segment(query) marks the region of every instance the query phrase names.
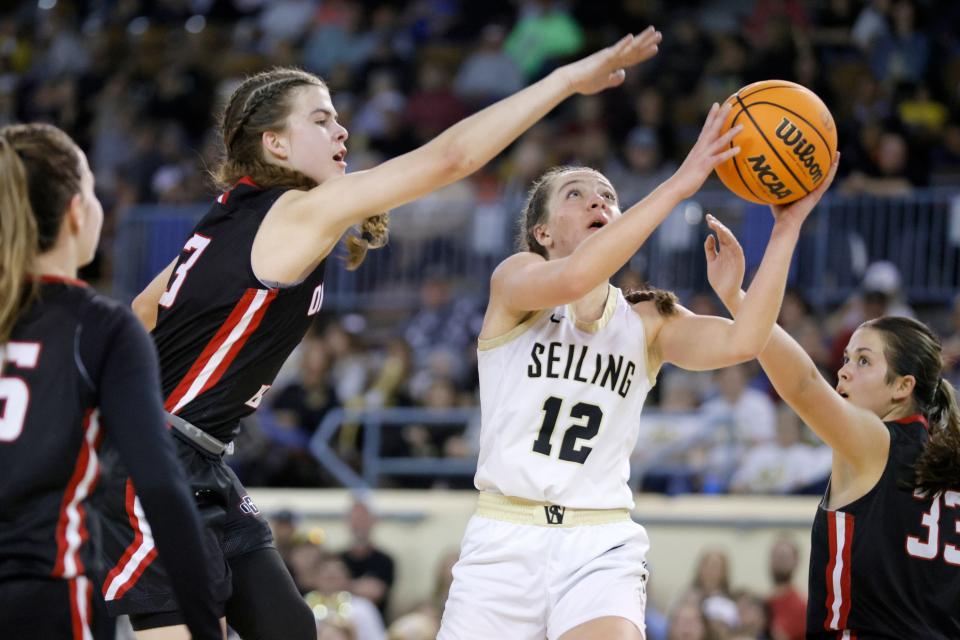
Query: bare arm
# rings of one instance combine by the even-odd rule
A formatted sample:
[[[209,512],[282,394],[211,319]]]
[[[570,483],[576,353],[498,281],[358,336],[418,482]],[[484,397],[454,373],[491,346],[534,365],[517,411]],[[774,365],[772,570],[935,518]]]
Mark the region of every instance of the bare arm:
[[[780,397],[833,449],[834,453],[856,470],[865,470],[886,458],[889,442],[886,429],[877,416],[846,401],[834,390],[820,374],[813,360],[791,336],[779,326],[774,326],[770,339],[757,358]],[[708,270],[711,285],[730,312],[736,317],[742,313],[745,295],[740,289],[744,272],[742,249],[731,232],[722,224],[715,227],[720,246],[720,254],[716,254],[712,237],[707,242]]]
[[[711,108],[697,143],[674,175],[629,210],[583,241],[569,256],[548,261],[536,254],[527,252],[513,255],[498,266],[491,279],[491,304],[503,308],[514,315],[567,303],[578,299],[608,279],[627,262],[671,211],[684,199],[695,193],[715,166],[738,152],[739,148],[728,149],[730,140],[740,131],[739,126],[721,136],[721,127],[730,107],[715,105]]]
[[[131,304],[133,311],[135,315],[148,332],[153,330],[156,325],[159,300],[165,291],[177,261],[175,258],[169,265],[152,280],[142,292],[135,297]]]
[[[835,455],[859,472],[869,470],[886,457],[889,445],[888,432],[877,416],[846,401],[823,378],[812,359],[792,337],[779,326],[775,326],[769,341],[757,358],[778,394],[819,437],[831,447]],[[738,291],[721,295],[721,299],[730,312],[736,316],[742,307],[744,294]],[[725,229],[719,234],[730,234]]]
[[[681,314],[665,321],[656,339],[656,348],[663,360],[684,368],[703,369],[720,368],[755,358],[763,349],[770,336],[780,310],[791,260],[803,223],[832,182],[836,174],[837,164],[835,160],[826,179],[816,190],[791,205],[770,208],[776,220],[760,266],[733,322],[723,319]],[[723,243],[718,256],[714,239],[710,236],[705,245],[708,270],[717,268],[717,262],[724,253]],[[708,225],[718,234],[726,228],[712,216],[708,216]]]
[[[628,35],[617,43],[577,62],[562,67],[540,81],[488,107],[456,124],[422,147],[368,170],[349,174],[329,180],[308,192],[292,196],[282,205],[300,233],[335,241],[349,228],[368,217],[411,201],[471,174],[486,163],[567,97],[575,93],[592,94],[621,84],[625,77],[625,69],[655,56],[661,35],[650,27],[639,35]]]

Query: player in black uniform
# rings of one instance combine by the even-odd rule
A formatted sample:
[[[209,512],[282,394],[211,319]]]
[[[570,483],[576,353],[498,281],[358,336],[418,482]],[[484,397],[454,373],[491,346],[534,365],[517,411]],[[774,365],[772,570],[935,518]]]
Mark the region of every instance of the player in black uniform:
[[[924,324],[909,318],[884,317],[863,323],[849,340],[835,390],[818,373],[813,361],[787,333],[777,326],[759,360],[778,393],[834,451],[830,484],[815,517],[812,532],[807,619],[807,638],[882,638],[940,640],[960,638],[960,415],[953,386],[941,377],[943,363],[940,341]],[[742,299],[743,253],[732,234],[724,227],[718,232],[721,249],[718,257],[708,250],[710,282],[730,311],[736,313]]]
[[[651,27],[589,57],[556,70],[546,78],[460,122],[423,147],[369,170],[346,174],[346,129],[340,125],[326,85],[316,76],[294,69],[277,69],[251,77],[238,87],[225,108],[222,125],[226,156],[217,176],[225,189],[185,243],[182,253],[134,300],[134,309],[152,333],[159,351],[166,409],[212,539],[219,542],[232,576],[232,594],[226,604],[227,621],[245,638],[315,638],[315,623],[273,547],[269,529],[245,491],[221,458],[236,433],[239,419],[254,410],[322,304],[325,259],[350,228],[360,225],[360,234],[348,236],[349,267],[357,267],[368,249],[386,242],[386,211],[471,174],[569,95],[595,93],[623,82],[625,68],[654,56],[661,35]],[[150,545],[133,527],[122,497],[129,491],[121,476],[115,486],[110,533],[113,567],[103,587],[111,611],[129,613],[136,629],[156,629],[178,625],[181,620],[160,563],[140,560]]]
[[[11,125],[0,130],[0,470],[0,636],[6,639],[71,638],[86,640],[114,638],[114,621],[104,614],[102,598],[92,592],[98,568],[99,521],[87,500],[98,484],[100,443],[112,443],[129,467],[162,556],[177,578],[173,585],[195,638],[222,638],[210,578],[200,550],[201,525],[164,425],[156,358],[148,337],[130,310],[95,293],[76,277],[77,269],[93,258],[104,214],[93,190],[93,177],[83,153],[66,134],[51,125]]]

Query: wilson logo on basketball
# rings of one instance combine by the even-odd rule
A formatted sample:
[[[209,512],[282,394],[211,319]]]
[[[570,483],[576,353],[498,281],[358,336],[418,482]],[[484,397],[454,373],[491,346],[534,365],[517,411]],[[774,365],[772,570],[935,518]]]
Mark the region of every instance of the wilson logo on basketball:
[[[774,197],[782,200],[793,193],[772,170],[764,155],[761,154],[757,156],[749,157],[750,167],[760,182],[769,192]]]
[[[793,153],[806,169],[815,184],[823,178],[823,173],[822,169],[815,159],[816,146],[807,139],[796,125],[784,116],[776,131],[776,136],[782,140],[787,147],[791,147]]]

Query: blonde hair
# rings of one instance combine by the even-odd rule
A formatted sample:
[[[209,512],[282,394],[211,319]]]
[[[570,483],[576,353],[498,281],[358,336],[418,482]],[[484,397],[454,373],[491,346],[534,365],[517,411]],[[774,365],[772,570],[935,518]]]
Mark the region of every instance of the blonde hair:
[[[61,129],[45,124],[9,125],[0,129],[0,345],[7,342],[21,313],[33,296],[36,287],[27,283],[27,275],[37,255],[51,248],[54,244],[71,198],[81,190],[80,153],[74,142]]]
[[[226,155],[212,176],[220,188],[228,189],[243,177],[248,176],[258,185],[266,187],[284,186],[306,190],[317,186],[317,182],[300,172],[265,161],[261,148],[261,137],[264,132],[283,130],[293,106],[294,89],[312,86],[326,89],[327,85],[317,76],[296,68],[276,68],[249,77],[233,92],[220,118],[220,126]],[[346,268],[353,270],[360,266],[368,250],[382,247],[388,242],[388,215],[384,213],[366,219],[360,226],[357,233],[348,236],[345,240],[348,252]]]

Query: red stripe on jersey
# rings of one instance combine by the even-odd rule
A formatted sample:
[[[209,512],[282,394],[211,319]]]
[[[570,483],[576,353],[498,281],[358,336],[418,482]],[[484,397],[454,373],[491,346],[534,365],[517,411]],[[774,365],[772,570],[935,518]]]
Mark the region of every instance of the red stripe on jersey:
[[[202,352],[184,377],[166,400],[165,409],[172,413],[178,413],[181,408],[206,391],[215,386],[248,339],[260,324],[269,305],[279,292],[275,289],[247,289],[218,331],[207,344]]]
[[[826,614],[824,628],[828,630],[842,630],[846,625],[851,606],[851,551],[853,538],[854,520],[852,515],[839,511],[827,512],[829,558],[825,578],[827,587]]]
[[[79,551],[88,538],[88,532],[86,526],[86,515],[83,502],[95,487],[99,477],[99,463],[97,453],[102,437],[97,415],[94,410],[88,410],[83,419],[81,444],[74,470],[63,496],[55,536],[57,546],[56,559],[52,573],[54,577],[72,578],[84,574],[84,568]]]
[[[103,583],[102,591],[106,600],[120,599],[127,591],[135,585],[141,575],[153,561],[157,554],[153,541],[152,534],[146,522],[141,523],[140,519],[137,513],[137,503],[134,486],[129,478],[126,483],[125,502],[125,508],[131,528],[134,533],[134,538],[116,565],[111,569]]]
[[[929,427],[928,420],[923,415],[919,414],[909,416],[893,421],[899,424],[921,423],[925,430],[929,431]]]
[[[242,184],[258,188],[258,185],[248,176],[243,176],[234,186],[234,187],[224,192],[216,199],[219,204],[226,204],[231,193],[236,187],[238,185]]]

